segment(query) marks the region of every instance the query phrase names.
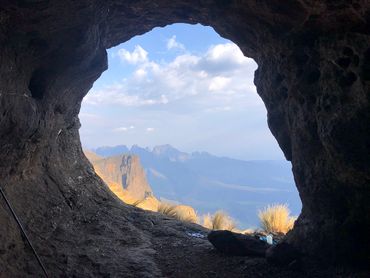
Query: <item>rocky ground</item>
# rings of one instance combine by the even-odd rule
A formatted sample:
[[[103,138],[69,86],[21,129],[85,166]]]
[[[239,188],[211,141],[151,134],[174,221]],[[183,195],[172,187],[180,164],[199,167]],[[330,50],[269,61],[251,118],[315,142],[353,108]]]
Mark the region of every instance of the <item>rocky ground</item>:
[[[261,277],[369,277],[369,273],[362,272],[354,273],[341,269],[334,269],[318,270],[318,266],[314,264],[305,265],[304,269],[291,269],[288,267],[280,267],[269,264],[265,258],[230,256],[225,255],[217,251],[209,242],[206,236],[209,231],[197,225],[184,223],[180,223],[173,219],[161,217],[160,222],[154,224],[148,229],[157,236],[151,238],[156,251],[154,255],[155,261],[159,268],[160,272],[160,277]]]
[[[122,268],[117,268],[114,262],[116,258],[109,258],[103,251],[95,250],[96,254],[92,255],[93,248],[89,247],[78,257],[78,263],[72,259],[69,263],[68,256],[68,249],[65,255],[65,265],[52,270],[54,266],[46,263],[50,277],[225,277],[229,278],[234,277],[316,277],[369,277],[367,272],[359,272],[355,273],[338,268],[320,269],[317,264],[307,264],[302,268],[279,267],[269,264],[265,258],[234,256],[228,256],[217,251],[207,239],[208,230],[198,225],[178,221],[160,214],[129,207],[124,207],[132,212],[128,219],[136,226],[140,227],[142,234],[134,236],[130,233],[122,234],[121,238],[111,239],[108,230],[105,236],[108,244],[128,245],[126,255],[131,257],[127,260],[119,254],[115,255],[121,258]],[[28,269],[28,277],[43,277],[40,269],[35,260]],[[102,226],[96,226],[97,237],[105,232]],[[2,272],[0,277],[17,277]],[[122,229],[118,223],[116,229]],[[93,245],[92,239],[87,244]],[[28,253],[32,262],[32,254]],[[142,242],[137,241],[141,236]],[[50,262],[51,257],[45,261]]]
[[[313,265],[303,272],[274,268],[261,259],[229,258],[215,252],[205,239],[192,238],[185,232],[190,226],[127,206],[114,200],[90,167],[81,150],[78,115],[82,99],[107,66],[107,49],[157,27],[178,22],[212,26],[220,35],[235,42],[246,56],[253,58],[258,64],[254,82],[268,112],[268,124],[286,158],[292,162],[294,177],[303,205],[301,214],[287,240],[302,252],[334,264],[360,263],[369,267],[370,239],[368,228],[370,224],[370,140],[370,70],[368,61],[370,57],[370,1],[263,0],[233,1],[150,1],[146,0],[128,1],[116,0],[14,1],[1,1],[0,16],[0,177],[4,190],[20,217],[52,277],[216,277],[305,277],[360,277],[338,270],[315,272]],[[0,206],[0,277],[41,277],[39,270],[6,209]]]
[[[317,264],[305,264],[302,268],[295,265],[291,267],[280,267],[269,264],[265,258],[230,256],[218,252],[206,238],[210,231],[199,225],[181,222],[158,213],[147,211],[126,205],[112,195],[113,199],[108,199],[97,208],[89,208],[89,213],[82,216],[72,216],[69,227],[58,226],[51,234],[40,237],[33,233],[29,234],[47,270],[50,277],[229,277],[358,277],[369,277],[369,272],[356,272],[330,268],[325,270],[320,269]],[[7,252],[6,260],[0,261],[0,277],[43,277],[43,272],[24,241],[23,243],[14,247],[9,246],[0,252]],[[14,233],[13,238],[20,236]],[[7,220],[12,223],[10,216]],[[1,212],[7,212],[2,208]]]

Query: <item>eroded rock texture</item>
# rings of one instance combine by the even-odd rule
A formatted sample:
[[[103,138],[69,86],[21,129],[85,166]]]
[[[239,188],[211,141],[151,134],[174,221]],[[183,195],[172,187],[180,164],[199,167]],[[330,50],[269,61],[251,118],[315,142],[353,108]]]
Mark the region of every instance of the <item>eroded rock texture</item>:
[[[246,55],[255,59],[259,66],[255,79],[258,91],[267,107],[269,126],[284,152],[287,159],[292,161],[294,175],[303,204],[303,211],[287,240],[305,255],[314,256],[326,262],[361,262],[366,264],[369,260],[370,194],[370,62],[370,4],[367,0],[345,1],[288,0],[200,1],[163,0],[159,1],[29,0],[10,1],[2,0],[0,4],[0,167],[1,185],[14,206],[48,270],[56,276],[101,276],[110,274],[123,277],[164,276],[166,260],[160,250],[170,250],[171,236],[178,236],[182,226],[125,206],[114,197],[95,174],[82,152],[78,132],[79,125],[78,114],[81,101],[94,82],[107,67],[106,49],[159,26],[180,22],[210,24],[221,35],[236,42]],[[0,276],[13,277],[37,276],[39,269],[3,204],[0,210]],[[217,269],[221,262],[213,257],[212,263],[203,264]],[[192,263],[178,260],[185,270],[190,270]],[[159,226],[164,228],[166,240],[162,241]],[[201,245],[185,236],[187,244]]]

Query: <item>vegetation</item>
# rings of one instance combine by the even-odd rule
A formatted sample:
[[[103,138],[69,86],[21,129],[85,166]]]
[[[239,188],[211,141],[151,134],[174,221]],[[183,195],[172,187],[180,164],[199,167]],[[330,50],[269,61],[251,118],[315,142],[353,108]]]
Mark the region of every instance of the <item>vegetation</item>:
[[[196,213],[194,209],[192,207],[183,205],[175,205],[161,202],[158,207],[158,212],[177,219],[181,221],[187,222],[196,223],[198,218]]]
[[[218,211],[212,215],[209,213],[199,217],[193,208],[189,206],[173,204],[159,201],[154,197],[150,196],[140,200],[130,200],[131,205],[144,209],[158,212],[181,221],[193,223],[197,223],[211,230],[227,230],[242,233],[252,234],[256,231],[249,229],[243,231],[237,229],[235,222],[228,214],[223,211]],[[286,204],[277,204],[275,205],[270,205],[266,207],[258,213],[261,227],[265,233],[281,234],[285,234],[293,228],[296,217],[290,216],[290,212]]]
[[[236,226],[234,220],[226,213],[222,211],[218,211],[212,216],[209,214],[203,216],[203,223],[200,224],[207,228],[213,230],[227,230],[231,231],[235,229]]]
[[[206,228],[211,229],[212,229],[213,225],[212,222],[212,218],[211,213],[210,215],[209,213],[204,215],[201,217],[203,218],[198,220],[198,224],[201,225]]]
[[[176,205],[171,204],[167,203],[161,202],[158,207],[158,212],[159,212],[170,217],[176,218]]]
[[[285,234],[293,228],[296,217],[290,216],[290,211],[286,204],[277,204],[275,205],[270,205],[265,208],[258,213],[262,229],[268,233],[280,233]]]
[[[112,161],[106,165],[100,167],[96,167],[95,163],[104,160],[103,158],[98,156],[93,153],[85,152],[86,155],[94,165],[96,173],[106,182],[108,186],[120,199],[126,203],[142,209],[161,213],[170,217],[186,222],[197,223],[211,230],[228,230],[239,233],[248,234],[264,233],[285,234],[292,229],[296,218],[290,216],[290,212],[287,205],[282,204],[270,205],[266,207],[258,213],[260,224],[263,230],[247,229],[243,230],[237,229],[234,220],[226,213],[222,211],[218,211],[212,215],[208,213],[199,218],[193,207],[185,205],[181,205],[162,202],[155,197],[152,192],[149,185],[145,181],[145,174],[142,170],[140,174],[145,182],[142,188],[144,198],[138,200],[136,196],[124,189],[120,181],[110,178],[112,169],[114,169],[117,162],[116,160]],[[102,175],[107,171],[108,175]],[[119,172],[118,174],[123,174]]]

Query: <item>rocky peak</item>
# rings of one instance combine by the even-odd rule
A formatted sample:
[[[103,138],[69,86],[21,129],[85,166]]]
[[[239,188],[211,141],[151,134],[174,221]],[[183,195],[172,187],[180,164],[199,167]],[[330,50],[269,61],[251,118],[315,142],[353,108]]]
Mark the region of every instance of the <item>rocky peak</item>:
[[[168,144],[164,144],[166,145],[159,145],[154,147],[152,151],[152,152],[154,155],[167,158],[172,161],[184,161],[190,158],[189,154],[182,152]]]
[[[122,187],[130,193],[134,197],[141,199],[153,194],[150,186],[147,181],[145,172],[143,168],[137,155],[122,155],[122,158],[120,167],[120,171]]]
[[[132,198],[140,200],[152,194],[152,190],[147,181],[145,172],[137,155],[127,154],[103,158],[96,160],[93,152],[89,151],[84,151],[87,157],[93,165],[96,172],[107,184],[113,192],[120,197],[120,195],[128,195]]]

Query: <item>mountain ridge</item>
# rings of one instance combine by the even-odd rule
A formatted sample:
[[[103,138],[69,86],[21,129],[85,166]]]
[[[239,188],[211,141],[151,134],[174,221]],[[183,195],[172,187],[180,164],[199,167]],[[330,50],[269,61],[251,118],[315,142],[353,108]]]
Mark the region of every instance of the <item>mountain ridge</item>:
[[[189,153],[183,152],[168,144],[146,149],[135,144],[130,148],[124,145],[117,146],[111,148],[107,147],[94,149],[98,155],[102,156],[123,150],[128,150],[130,154],[139,156],[147,177],[155,196],[159,198],[170,200],[192,206],[202,213],[212,213],[219,209],[223,209],[232,216],[240,221],[241,225],[249,227],[258,225],[257,211],[270,204],[277,203],[288,203],[294,215],[299,215],[301,207],[299,196],[295,186],[290,163],[285,161],[273,160],[256,160],[248,161],[224,157],[218,157],[206,152],[195,152]]]

